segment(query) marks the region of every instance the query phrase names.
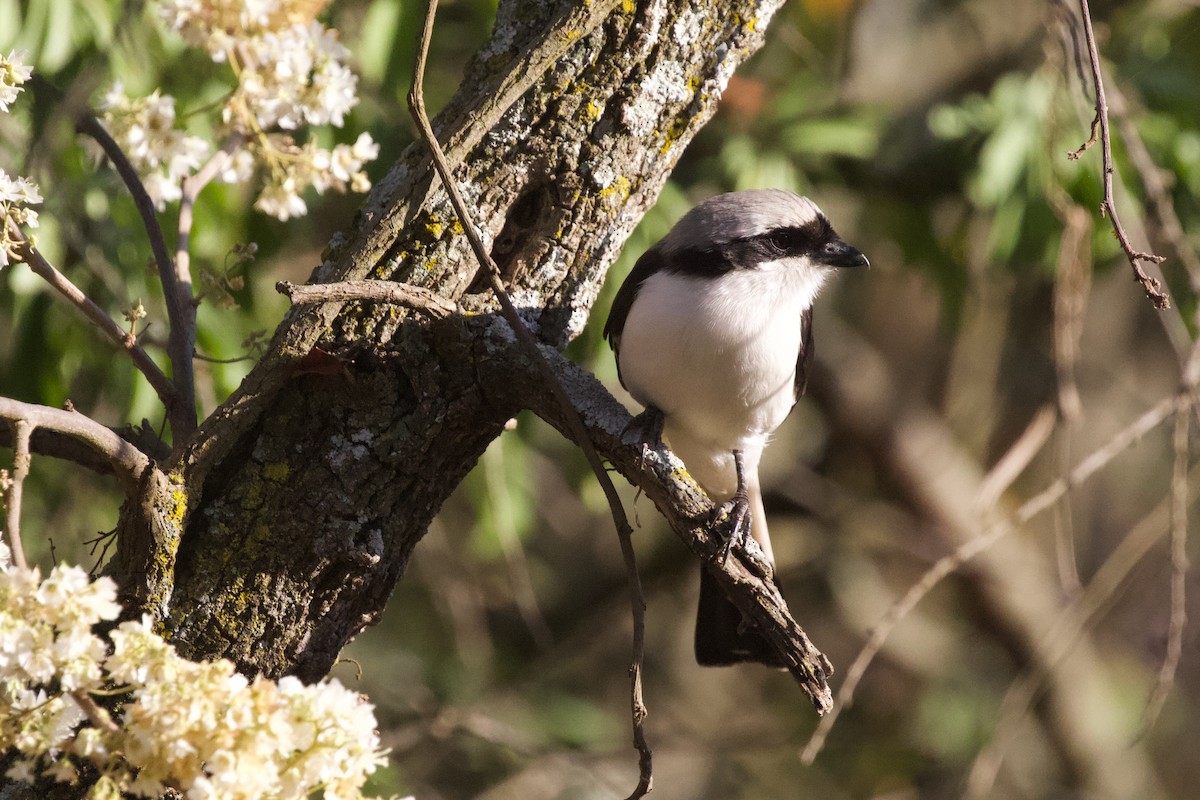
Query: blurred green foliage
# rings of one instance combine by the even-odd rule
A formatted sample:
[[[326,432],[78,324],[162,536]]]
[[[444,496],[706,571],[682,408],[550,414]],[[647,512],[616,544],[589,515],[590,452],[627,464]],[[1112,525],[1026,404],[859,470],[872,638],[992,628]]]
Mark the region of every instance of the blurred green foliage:
[[[771,25],[767,46],[731,82],[715,120],[696,137],[658,201],[631,238],[596,303],[595,320],[569,351],[619,392],[613,360],[599,334],[611,297],[637,257],[697,199],[716,192],[764,186],[792,189],[815,198],[844,236],[871,256],[872,272],[832,287],[818,312],[847,324],[893,363],[912,402],[927,402],[987,466],[989,439],[1006,440],[1054,390],[1050,361],[1053,287],[1061,257],[1066,206],[1096,211],[1102,195],[1098,149],[1066,159],[1088,136],[1092,105],[1054,11],[975,1],[878,0],[854,4],[811,0],[787,4]],[[495,442],[434,525],[397,590],[386,619],[353,646],[335,674],[370,693],[395,759],[373,788],[420,797],[610,797],[630,788],[635,770],[625,714],[629,626],[623,570],[602,497],[581,459],[548,428],[522,414],[514,431]],[[702,672],[689,661],[695,563],[632,492],[625,496],[642,524],[636,539],[650,606],[647,688],[658,797],[957,797],[974,756],[993,734],[998,705],[1021,660],[964,578],[934,592],[870,672],[816,767],[803,768],[795,757],[816,722],[787,678],[752,668]],[[868,628],[944,547],[893,476],[880,475],[817,403],[805,399],[775,449],[768,506],[781,546],[781,578],[798,616],[839,667],[849,663]],[[29,91],[0,122],[0,168],[36,179],[46,197],[38,243],[52,261],[115,317],[140,300],[151,311],[144,344],[164,364],[165,313],[134,208],[114,175],[77,142],[49,98]],[[160,88],[178,98],[180,114],[203,133],[207,108],[229,88],[220,71],[157,24],[152,3],[117,0],[0,0],[0,50],[20,49],[52,84],[92,101],[116,78],[132,93]],[[330,235],[347,224],[359,198],[313,197],[309,216],[281,224],[252,212],[246,191],[210,185],[198,203],[192,258],[211,293],[199,309],[198,350],[217,360],[247,356],[284,313],[274,282],[305,279]],[[1200,11],[1192,3],[1095,3],[1107,78],[1129,98],[1130,114],[1168,185],[1191,248],[1200,229]],[[66,401],[108,424],[163,420],[149,386],[27,270],[0,273],[0,394],[56,406]],[[1178,381],[1160,323],[1136,289],[1106,221],[1096,215],[1089,236],[1097,283],[1081,367],[1090,434],[1099,437]],[[367,129],[383,147],[371,175],[380,176],[413,136],[404,104],[423,4],[401,0],[338,0],[326,14],[355,54],[362,101],[337,137],[346,142]],[[111,484],[39,458],[26,494],[25,531],[33,556],[90,563],[90,532],[111,527],[119,499]],[[1169,460],[1160,442],[1147,444],[1134,466],[1076,497],[1079,558],[1086,575],[1162,492]],[[1099,639],[1136,709],[1161,655],[1166,596],[1161,552]],[[1200,774],[1179,743],[1200,734],[1196,636],[1189,632],[1177,700],[1148,740],[1160,782],[1146,797],[1188,797]],[[451,96],[468,56],[485,40],[495,13],[495,0],[447,0],[440,11],[427,82],[431,109]],[[1118,139],[1118,204],[1131,235],[1172,257],[1164,269],[1182,323],[1191,328],[1195,301],[1178,260],[1146,217],[1144,192]],[[1025,772],[994,796],[1077,797],[1046,733],[1038,730],[1014,750]],[[252,361],[197,362],[202,412],[209,412],[236,387]],[[1030,17],[1008,41],[981,44],[981,31],[1019,13]],[[955,47],[920,47],[922,32],[953,30]],[[909,91],[896,93],[879,76],[902,69]],[[885,61],[900,41],[914,43],[903,65]],[[1032,488],[1054,477],[1053,465],[1040,464]],[[234,250],[251,241],[259,248],[251,261]],[[1096,441],[1079,437],[1077,455]]]

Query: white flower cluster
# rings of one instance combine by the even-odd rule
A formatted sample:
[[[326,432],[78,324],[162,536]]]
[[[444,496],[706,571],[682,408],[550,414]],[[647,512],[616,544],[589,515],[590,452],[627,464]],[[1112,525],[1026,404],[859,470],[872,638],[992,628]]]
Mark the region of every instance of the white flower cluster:
[[[11,51],[7,57],[0,55],[0,112],[6,112],[22,90],[22,85],[32,76],[32,68],[21,63],[15,51]]]
[[[28,205],[42,203],[42,198],[36,184],[23,177],[12,178],[0,168],[0,267],[6,266],[18,257],[15,251],[16,242],[10,237],[8,221],[30,227],[38,227],[38,213]],[[31,76],[32,68],[22,64],[16,52],[11,52],[7,57],[0,56],[0,113],[7,112],[17,97],[23,90],[22,86]]]
[[[121,622],[108,636],[111,646],[92,631],[98,623],[117,619],[116,584],[104,577],[92,582],[79,567],[57,566],[44,581],[38,571],[6,566],[7,549],[0,547],[0,677],[0,740],[19,751],[23,758],[8,770],[9,777],[30,782],[39,773],[70,783],[77,779],[77,764],[89,761],[102,775],[88,797],[115,798],[122,792],[153,798],[174,787],[191,800],[285,800],[318,794],[326,800],[359,800],[365,777],[383,762],[372,707],[335,680],[308,687],[295,678],[247,680],[227,661],[196,663],[184,660],[150,628],[149,620]],[[115,693],[127,693],[121,714],[104,725],[106,713],[91,698]]]
[[[132,99],[125,96],[122,83],[116,81],[106,94],[99,108],[110,133],[138,172],[148,193],[159,210],[181,197],[181,181],[201,166],[211,149],[205,140],[187,135],[176,127],[175,100],[156,91],[146,98]]]
[[[345,64],[350,52],[338,41],[336,33],[313,19],[326,0],[162,0],[161,13],[168,26],[181,34],[189,44],[205,49],[216,63],[228,63],[238,83],[222,108],[222,121],[230,138],[239,145],[231,165],[219,178],[228,182],[247,181],[257,169],[264,183],[255,205],[259,210],[283,220],[308,212],[301,194],[311,187],[322,193],[327,189],[365,191],[371,186],[362,166],[378,156],[378,146],[364,133],[355,144],[323,149],[310,140],[300,145],[293,132],[306,125],[343,125],[347,113],[357,102],[357,78]],[[118,143],[145,144],[159,151],[158,162],[134,161],[149,181],[160,182],[156,174],[174,180],[196,169],[207,151],[191,147],[189,138],[174,129],[174,101],[157,93],[146,100],[160,114],[155,118],[138,117],[138,103],[105,104],[105,120],[125,135]],[[159,203],[179,198],[179,192],[157,184],[151,193]],[[184,170],[175,175],[172,166]]]

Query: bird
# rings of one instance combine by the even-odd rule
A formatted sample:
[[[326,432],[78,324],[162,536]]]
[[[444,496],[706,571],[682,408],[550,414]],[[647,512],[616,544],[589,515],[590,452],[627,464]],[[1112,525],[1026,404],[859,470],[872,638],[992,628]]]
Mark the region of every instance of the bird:
[[[661,437],[716,506],[714,518],[728,512],[732,531],[721,552],[722,558],[749,533],[774,570],[774,558],[767,526],[758,471],[763,449],[804,391],[813,355],[812,314],[814,299],[829,276],[839,268],[869,267],[867,256],[841,239],[815,203],[806,197],[780,189],[755,189],[715,195],[695,205],[663,237],[641,255],[615,295],[602,335],[614,350],[620,383],[645,410],[637,418],[645,442],[657,446]],[[785,664],[764,635],[748,625],[702,563],[694,655],[701,666],[723,666],[752,661],[778,668]]]

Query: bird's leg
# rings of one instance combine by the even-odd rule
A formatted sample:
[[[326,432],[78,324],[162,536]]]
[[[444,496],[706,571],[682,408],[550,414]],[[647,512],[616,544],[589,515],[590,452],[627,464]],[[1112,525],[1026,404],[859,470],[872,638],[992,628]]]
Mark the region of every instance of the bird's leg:
[[[741,450],[733,450],[737,481],[737,488],[733,497],[726,503],[714,511],[714,516],[719,517],[727,508],[731,519],[731,526],[729,535],[724,542],[719,552],[721,564],[725,564],[734,545],[743,543],[750,530],[750,506],[744,471],[743,454]]]
[[[622,433],[622,438],[631,430],[637,430],[639,439],[643,445],[638,465],[640,469],[650,450],[659,448],[662,444],[662,438],[665,422],[665,415],[662,410],[654,406],[647,406],[644,411],[633,418]]]

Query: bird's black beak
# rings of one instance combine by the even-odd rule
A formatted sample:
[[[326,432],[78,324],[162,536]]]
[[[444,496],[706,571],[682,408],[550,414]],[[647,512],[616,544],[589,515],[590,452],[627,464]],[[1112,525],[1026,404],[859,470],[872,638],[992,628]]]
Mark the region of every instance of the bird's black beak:
[[[839,238],[834,238],[825,244],[818,252],[815,260],[830,267],[842,268],[853,267],[870,267],[869,262],[865,255]]]

